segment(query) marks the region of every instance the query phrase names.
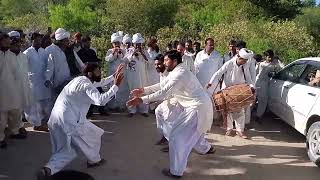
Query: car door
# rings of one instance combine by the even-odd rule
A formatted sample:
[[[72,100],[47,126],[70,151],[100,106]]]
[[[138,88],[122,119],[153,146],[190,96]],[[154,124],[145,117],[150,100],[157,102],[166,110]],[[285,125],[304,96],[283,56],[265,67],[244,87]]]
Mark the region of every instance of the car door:
[[[292,124],[293,120],[292,122],[293,113],[289,104],[288,105],[289,95],[290,89],[291,89],[296,86],[299,79],[299,78],[305,69],[307,65],[308,64],[304,61],[298,61],[289,65],[282,70],[273,77],[270,82],[269,87],[269,100],[268,105],[271,111],[289,124]]]
[[[275,77],[270,80],[268,92],[269,92],[268,105],[269,110],[282,119],[285,118],[283,115],[284,110],[282,105],[281,104],[281,97],[283,85],[284,81],[281,80]]]
[[[315,86],[310,84],[310,77],[318,72],[320,76],[320,62],[314,61],[308,61],[306,67],[296,83],[292,84],[288,84],[288,90],[287,88],[288,93],[286,102],[289,109],[287,111],[287,122],[291,125],[297,129],[301,129],[305,124],[305,122],[311,110],[320,94],[320,89],[317,85]]]

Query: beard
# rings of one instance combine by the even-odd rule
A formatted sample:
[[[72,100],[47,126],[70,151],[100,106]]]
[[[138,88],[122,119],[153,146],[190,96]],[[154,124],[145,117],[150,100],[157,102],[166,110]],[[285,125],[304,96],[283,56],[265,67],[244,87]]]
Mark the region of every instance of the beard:
[[[95,82],[100,82],[102,78],[100,77],[102,76],[99,76],[93,75],[92,80]]]
[[[173,69],[173,68],[166,66],[166,68],[167,72],[171,72]]]
[[[166,68],[164,66],[163,68],[157,67],[156,70],[158,73],[163,73],[164,72]]]

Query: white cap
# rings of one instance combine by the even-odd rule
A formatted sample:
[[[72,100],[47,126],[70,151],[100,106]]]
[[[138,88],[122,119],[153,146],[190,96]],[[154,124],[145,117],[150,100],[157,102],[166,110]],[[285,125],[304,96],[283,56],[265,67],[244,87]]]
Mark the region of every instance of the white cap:
[[[129,34],[126,34],[123,38],[122,43],[125,44],[130,42],[131,43],[132,43],[132,39]]]
[[[123,31],[118,31],[119,36],[123,37],[124,35]]]
[[[111,36],[111,43],[118,42],[122,42],[122,36],[119,35],[119,32],[115,32],[117,33],[113,33]]]
[[[12,31],[8,33],[8,34],[10,38],[12,37],[16,38],[20,38],[20,33],[17,31]]]
[[[62,28],[58,28],[55,32],[55,39],[58,40],[66,39],[70,38],[70,33],[65,30]]]
[[[145,41],[141,34],[139,33],[137,33],[133,35],[132,39],[132,43],[136,44],[137,43],[144,43]]]
[[[241,48],[243,49],[240,49],[239,53],[238,53],[241,58],[245,59],[249,59],[253,57],[254,55],[254,53],[252,51],[245,48]]]

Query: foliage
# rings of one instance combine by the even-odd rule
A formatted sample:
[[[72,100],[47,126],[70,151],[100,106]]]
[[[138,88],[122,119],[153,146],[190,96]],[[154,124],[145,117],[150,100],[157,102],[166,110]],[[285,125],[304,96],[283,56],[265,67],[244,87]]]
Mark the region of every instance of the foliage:
[[[203,39],[206,37],[214,37],[217,42],[217,49],[224,53],[227,49],[227,44],[230,39],[242,39],[246,41],[248,48],[253,50],[256,53],[261,53],[267,49],[274,49],[277,55],[281,58],[283,62],[287,63],[298,58],[306,56],[318,55],[313,46],[313,37],[308,34],[305,28],[297,26],[294,22],[290,21],[278,22],[259,22],[239,21],[232,24],[220,24],[209,29],[201,34],[205,37],[201,38]]]
[[[320,16],[320,8],[312,7],[314,8],[308,8],[304,9],[303,14],[299,16],[295,19],[296,22],[307,29],[308,33],[313,36],[318,44],[320,43],[320,20],[319,22]]]
[[[0,0],[0,17],[2,17],[1,19],[11,18],[16,17],[22,16],[29,13],[33,12],[32,0]]]
[[[30,13],[23,16],[12,19],[8,19],[5,21],[7,26],[12,28],[17,29],[17,28],[22,29],[26,32],[32,32],[36,31],[45,33],[49,25],[48,18],[45,14],[41,13],[35,15]]]
[[[303,0],[303,5],[306,7],[315,7],[317,4],[316,0]]]
[[[94,10],[93,8],[95,4],[95,0],[78,1],[80,0],[70,0],[68,4],[64,5],[50,5],[49,7],[50,21],[53,28],[57,28],[62,27],[67,29],[71,31],[79,31],[85,33],[90,33],[97,26],[98,18],[97,14]]]
[[[227,50],[227,42],[232,38],[245,40],[249,48],[257,53],[261,53],[267,49],[273,48],[283,61],[287,62],[305,56],[318,55],[320,51],[317,45],[320,41],[320,8],[315,6],[315,0],[195,0],[81,0],[0,0],[0,25],[13,28],[20,28],[26,31],[46,30],[48,25],[54,28],[62,27],[73,32],[78,31],[92,36],[92,46],[98,50],[98,56],[103,59],[107,49],[111,46],[110,37],[112,33],[120,30],[132,34],[139,32],[147,38],[156,34],[161,49],[165,48],[168,43],[175,40],[182,40],[190,39],[202,42],[208,35],[216,40],[216,49],[222,53]]]
[[[303,7],[303,3],[299,0],[250,0],[250,2],[261,8],[264,16],[271,18],[275,20],[279,20],[292,19],[296,17],[297,15],[301,13],[301,8]]]
[[[142,0],[138,1],[124,0],[121,1],[117,0],[111,0],[106,3],[106,7],[105,11],[106,13],[106,17],[103,21],[106,26],[110,25],[114,27],[113,31],[124,30],[132,34],[138,32],[150,36],[156,34],[157,30],[162,27],[174,25],[173,17],[178,7],[178,4],[176,0],[163,0],[159,1],[155,0]]]

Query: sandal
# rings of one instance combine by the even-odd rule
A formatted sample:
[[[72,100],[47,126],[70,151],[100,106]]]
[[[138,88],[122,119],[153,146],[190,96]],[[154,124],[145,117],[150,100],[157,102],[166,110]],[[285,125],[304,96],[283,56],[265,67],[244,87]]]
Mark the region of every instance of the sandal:
[[[232,134],[232,130],[230,129],[231,130],[227,130],[225,134],[227,136],[231,136]]]

